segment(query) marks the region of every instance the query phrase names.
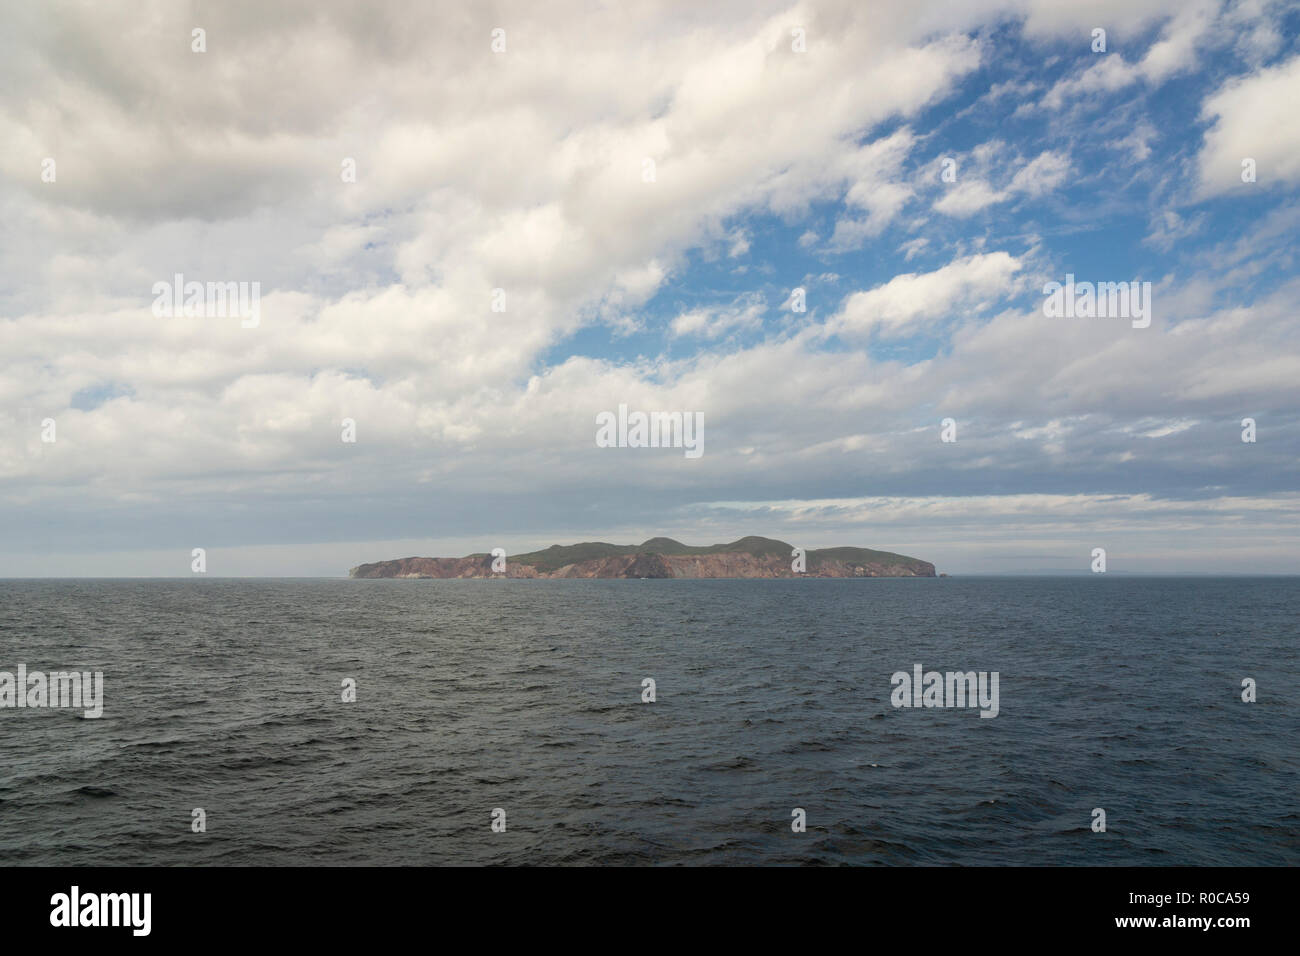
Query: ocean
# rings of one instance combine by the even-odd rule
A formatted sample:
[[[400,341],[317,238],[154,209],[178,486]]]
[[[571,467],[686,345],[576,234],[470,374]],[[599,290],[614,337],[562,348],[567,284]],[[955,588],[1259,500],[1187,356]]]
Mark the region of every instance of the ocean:
[[[1300,862],[1300,580],[1292,578],[1095,577],[800,580],[0,580],[0,672],[103,672],[102,717],[73,708],[0,707],[0,863],[7,865],[427,865],[452,864],[817,865],[1294,865]],[[997,716],[978,706],[894,706],[895,674],[916,668],[997,675]],[[1255,681],[1255,702],[1242,701],[1244,679]],[[803,809],[806,833],[791,827]]]

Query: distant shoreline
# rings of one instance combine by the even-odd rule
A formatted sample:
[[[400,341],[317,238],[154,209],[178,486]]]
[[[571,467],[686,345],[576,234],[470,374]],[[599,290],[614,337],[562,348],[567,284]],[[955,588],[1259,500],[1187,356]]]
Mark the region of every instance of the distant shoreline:
[[[238,575],[192,574],[184,576],[166,576],[150,575],[14,576],[0,577],[0,582],[186,582],[197,583],[203,581],[324,581],[377,580],[503,580],[504,575],[482,578],[373,578],[363,579],[341,574],[296,575]],[[1122,578],[1163,579],[1300,579],[1300,572],[1231,572],[1109,571],[1104,574],[1095,574],[1085,571],[1057,571],[1035,572],[1014,571],[1010,572],[974,572],[937,574],[934,580],[1006,579]],[[675,578],[662,580],[754,580],[750,578]],[[808,579],[815,576],[802,575],[786,577],[779,580]],[[555,580],[551,578],[512,578],[508,580]],[[817,580],[851,580],[822,577]],[[630,579],[606,578],[593,580],[626,580]],[[906,578],[893,578],[887,580],[901,580]]]
[[[616,545],[603,542],[589,542],[508,556],[503,548],[458,558],[409,557],[360,565],[349,570],[351,578],[451,579],[456,578],[573,578],[640,579],[697,578],[722,579],[821,577],[828,578],[879,577],[938,577],[933,563],[897,553],[852,547],[803,550],[778,539],[750,536],[725,544],[692,547],[670,538],[656,536],[638,545]]]

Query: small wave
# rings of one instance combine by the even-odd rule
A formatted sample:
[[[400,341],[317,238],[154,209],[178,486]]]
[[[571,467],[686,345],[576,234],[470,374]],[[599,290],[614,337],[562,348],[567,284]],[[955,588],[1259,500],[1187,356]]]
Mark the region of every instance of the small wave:
[[[117,792],[111,789],[87,785],[78,788],[73,792],[89,797],[98,799],[118,796]]]

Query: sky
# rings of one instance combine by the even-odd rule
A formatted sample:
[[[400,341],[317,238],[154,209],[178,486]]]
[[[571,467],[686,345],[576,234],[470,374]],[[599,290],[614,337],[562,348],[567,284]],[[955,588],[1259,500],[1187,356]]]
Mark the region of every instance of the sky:
[[[853,544],[915,555],[952,574],[1088,569],[1099,547],[1111,572],[1300,573],[1300,110],[1300,3],[1256,0],[1036,0],[630,3],[55,2],[0,3],[0,576],[190,576],[197,547],[211,576],[336,576],[365,561],[667,536],[700,545],[761,533],[807,548]],[[703,417],[702,450],[598,445],[597,417],[620,408]],[[1048,290],[1067,279],[1147,289],[1147,314],[1050,314]],[[169,309],[160,301],[178,274],[184,283],[240,284],[246,303]]]

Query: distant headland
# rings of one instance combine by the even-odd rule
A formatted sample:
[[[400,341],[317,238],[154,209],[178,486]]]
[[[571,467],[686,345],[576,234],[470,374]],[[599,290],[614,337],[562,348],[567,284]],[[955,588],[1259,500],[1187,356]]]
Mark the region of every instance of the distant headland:
[[[896,553],[853,547],[815,549],[797,554],[790,543],[752,535],[730,543],[695,547],[664,537],[654,537],[639,545],[618,545],[600,542],[552,546],[544,550],[504,557],[483,552],[460,558],[411,557],[359,565],[348,572],[351,578],[403,578],[426,579],[471,578],[771,578],[936,577],[934,564]]]

